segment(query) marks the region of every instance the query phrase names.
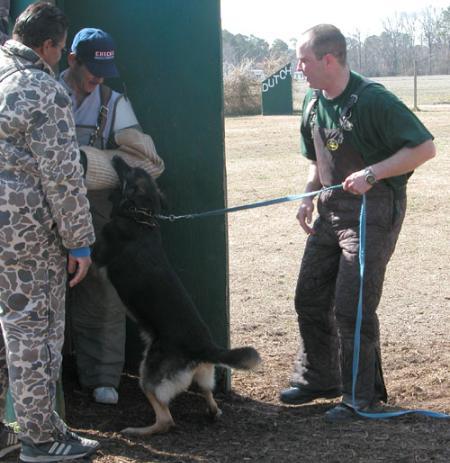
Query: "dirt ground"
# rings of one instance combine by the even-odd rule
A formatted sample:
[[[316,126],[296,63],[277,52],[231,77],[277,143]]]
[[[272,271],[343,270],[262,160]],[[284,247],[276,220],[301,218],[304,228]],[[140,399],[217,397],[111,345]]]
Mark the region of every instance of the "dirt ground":
[[[282,405],[278,399],[279,390],[287,386],[298,341],[298,331],[293,306],[293,293],[305,239],[295,220],[297,204],[289,203],[229,215],[231,336],[233,346],[251,344],[259,350],[264,361],[255,373],[233,373],[232,393],[215,395],[224,415],[214,424],[205,416],[203,399],[193,393],[182,394],[173,402],[172,411],[177,427],[167,435],[128,439],[117,432],[129,425],[146,425],[152,422],[154,415],[133,378],[124,376],[118,407],[96,405],[72,383],[65,384],[68,423],[81,433],[100,440],[103,448],[92,460],[98,463],[152,462],[186,463],[191,462],[223,463],[232,462],[323,462],[332,463],[363,462],[450,462],[450,422],[417,416],[379,421],[360,421],[331,425],[324,422],[323,414],[334,401],[320,401],[300,407]],[[450,414],[450,322],[449,247],[450,223],[448,218],[450,159],[449,106],[423,108],[419,115],[435,135],[439,153],[437,158],[416,172],[409,186],[409,210],[397,248],[388,270],[380,311],[384,368],[391,404],[404,408],[427,408]],[[228,199],[230,206],[302,192],[308,164],[298,155],[298,117],[258,117],[235,118],[226,120],[226,136]]]

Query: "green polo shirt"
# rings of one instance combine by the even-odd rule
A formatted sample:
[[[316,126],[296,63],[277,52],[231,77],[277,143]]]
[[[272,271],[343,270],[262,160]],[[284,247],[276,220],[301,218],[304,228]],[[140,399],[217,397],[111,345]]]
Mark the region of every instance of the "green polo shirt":
[[[343,132],[355,149],[361,154],[366,165],[371,165],[390,157],[403,147],[415,147],[428,140],[433,139],[432,135],[410,109],[392,93],[379,84],[373,84],[366,87],[360,95],[356,104],[352,107],[350,120],[353,125],[353,130]],[[350,95],[356,91],[363,81],[363,77],[352,71],[347,86],[342,94],[331,100],[326,99],[321,92],[316,107],[316,123],[323,128],[335,129],[339,127],[339,118],[341,111],[349,101]],[[301,153],[310,160],[317,160],[310,126],[301,124]],[[390,178],[384,180],[394,188],[400,188],[406,184],[410,174]],[[303,104],[303,114],[313,95],[313,90],[309,89],[306,94]]]

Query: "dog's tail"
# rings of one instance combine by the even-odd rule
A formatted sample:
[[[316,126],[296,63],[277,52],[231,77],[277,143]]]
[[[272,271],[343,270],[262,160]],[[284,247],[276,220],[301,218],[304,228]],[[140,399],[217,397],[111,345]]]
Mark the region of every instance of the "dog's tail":
[[[261,362],[261,358],[258,352],[252,347],[240,347],[242,348],[226,349],[215,348],[211,352],[208,361],[215,364],[221,364],[233,368],[247,370],[253,369]]]

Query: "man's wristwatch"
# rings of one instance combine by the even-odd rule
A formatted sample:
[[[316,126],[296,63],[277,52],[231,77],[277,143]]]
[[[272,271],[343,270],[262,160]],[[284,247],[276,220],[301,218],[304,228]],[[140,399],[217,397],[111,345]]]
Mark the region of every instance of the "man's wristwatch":
[[[377,182],[377,180],[374,174],[372,169],[369,167],[364,170],[364,177],[366,182],[372,186],[376,184]]]

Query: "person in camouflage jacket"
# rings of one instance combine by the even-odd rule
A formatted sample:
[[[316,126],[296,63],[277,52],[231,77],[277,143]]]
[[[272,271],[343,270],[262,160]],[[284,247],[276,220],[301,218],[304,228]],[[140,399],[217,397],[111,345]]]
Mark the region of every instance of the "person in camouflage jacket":
[[[8,385],[12,395],[22,443],[21,461],[43,461],[39,452],[46,454],[47,450],[37,446],[61,441],[61,436],[67,436],[67,427],[54,410],[56,385],[60,372],[64,327],[65,294],[67,269],[74,274],[69,284],[72,288],[83,279],[90,265],[90,248],[95,239],[80,162],[70,99],[63,88],[55,79],[51,67],[57,65],[66,41],[67,21],[59,10],[47,3],[40,2],[32,5],[19,17],[13,32],[13,38],[0,48],[0,327],[0,422],[4,415],[5,399]],[[53,39],[49,30],[51,24],[38,24],[46,19],[46,14],[51,22],[58,18],[61,33]],[[24,27],[35,28],[36,32],[32,39],[26,41],[27,33]],[[91,448],[98,447],[98,443],[92,441]]]

